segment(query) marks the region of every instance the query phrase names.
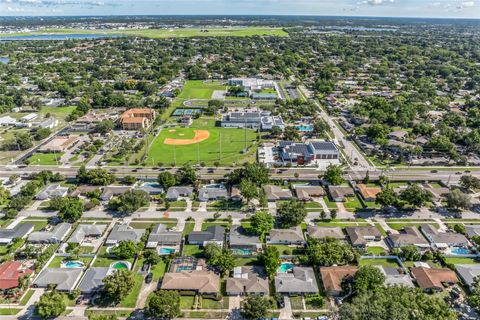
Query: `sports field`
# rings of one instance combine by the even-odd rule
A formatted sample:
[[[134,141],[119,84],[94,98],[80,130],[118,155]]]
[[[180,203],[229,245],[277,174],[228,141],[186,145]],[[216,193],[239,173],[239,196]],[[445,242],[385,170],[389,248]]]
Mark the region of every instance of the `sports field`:
[[[150,38],[169,38],[192,37],[219,37],[224,36],[235,37],[258,36],[286,36],[289,34],[280,28],[258,27],[247,27],[243,28],[211,28],[206,32],[199,28],[158,29],[136,29],[117,31],[119,30],[94,30],[72,29],[46,29],[42,31],[35,32],[15,33],[10,34],[7,36],[43,35],[54,34],[104,34],[119,35],[134,36]]]
[[[212,95],[215,90],[226,90],[226,86],[223,85],[218,81],[211,82],[202,80],[190,80],[186,82],[182,91],[178,96],[179,99],[183,99],[187,100],[194,99],[204,99],[208,100],[211,99]]]
[[[162,130],[158,137],[154,140],[148,153],[147,164],[154,165],[161,163],[167,165],[174,164],[179,165],[187,163],[195,164],[200,163],[204,163],[210,165],[217,161],[223,165],[230,165],[234,162],[238,164],[254,159],[256,148],[252,147],[246,154],[242,154],[242,151],[245,147],[245,132],[246,136],[247,146],[251,146],[256,139],[257,133],[252,130],[237,129],[214,127],[213,120],[197,120],[192,128],[166,128]],[[220,144],[221,146],[221,155],[220,152]]]

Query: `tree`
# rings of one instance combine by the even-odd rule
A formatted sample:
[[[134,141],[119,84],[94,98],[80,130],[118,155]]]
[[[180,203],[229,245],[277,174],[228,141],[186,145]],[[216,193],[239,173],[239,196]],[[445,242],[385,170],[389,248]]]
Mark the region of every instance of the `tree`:
[[[373,320],[384,320],[388,314],[388,320],[421,319],[432,319],[453,320],[457,318],[455,313],[444,300],[437,296],[433,296],[427,295],[417,288],[410,288],[403,286],[390,286],[373,291],[369,291],[363,292],[357,295],[349,302],[344,303],[340,308],[339,315],[339,320],[362,320],[366,319]]]
[[[341,167],[336,165],[331,164],[329,164],[323,177],[324,181],[325,180],[332,185],[339,185],[343,183],[344,181],[343,177],[343,173]]]
[[[142,190],[131,190],[115,198],[111,199],[108,204],[109,209],[117,211],[123,214],[130,214],[134,212],[140,208],[148,205],[150,201],[150,197],[148,193]]]
[[[123,240],[118,243],[118,245],[112,248],[111,253],[120,259],[129,259],[134,257],[137,251],[137,247],[135,243],[131,240]]]
[[[461,187],[467,190],[473,190],[480,189],[480,179],[476,177],[469,175],[465,175],[461,177],[460,181]]]
[[[347,244],[343,243],[336,239],[327,237],[323,239],[317,239],[309,238],[308,243],[309,243],[307,253],[310,263],[317,266],[321,266],[344,265],[355,261],[357,258],[356,254],[352,248]]]
[[[255,320],[265,318],[268,312],[269,301],[265,298],[261,296],[257,295],[249,295],[243,302],[241,309],[241,315],[246,319],[251,320]]]
[[[231,251],[226,249],[222,249],[221,247],[214,243],[209,243],[205,248],[205,254],[207,261],[209,265],[217,267],[223,275],[224,275],[235,267],[235,260]]]
[[[250,181],[250,180],[245,179],[241,181],[240,186],[241,193],[245,198],[247,201],[247,203],[249,203],[251,199],[258,197],[258,190],[256,184]]]
[[[147,314],[151,317],[159,319],[170,319],[178,317],[181,313],[180,306],[180,296],[177,291],[163,290],[158,290],[152,295],[147,304]]]
[[[134,276],[133,272],[125,269],[118,269],[113,273],[109,275],[103,279],[104,286],[103,287],[103,293],[116,304],[117,304],[125,298],[133,287],[135,283]]]
[[[43,140],[44,139],[51,135],[51,130],[48,128],[40,128],[35,132],[34,137],[34,139],[37,141]]]
[[[466,229],[465,225],[459,224],[455,224],[453,228],[456,233],[459,233],[465,235],[466,233]]]
[[[453,209],[457,210],[464,209],[468,210],[471,206],[471,200],[470,196],[464,193],[458,189],[454,189],[446,195],[446,197],[447,207]]]
[[[96,133],[105,134],[106,134],[112,131],[115,127],[115,123],[111,120],[102,120],[96,124],[93,131]]]
[[[188,184],[194,184],[197,180],[198,178],[194,168],[193,168],[188,164],[184,166],[180,168],[179,168],[176,174],[176,180],[181,184],[187,185]]]
[[[279,223],[282,228],[288,228],[296,226],[303,222],[307,215],[307,212],[304,203],[295,199],[290,201],[281,203],[277,211],[277,215]]]
[[[254,214],[251,218],[251,222],[250,229],[253,233],[263,238],[274,226],[275,219],[274,218],[270,213],[263,211],[259,211]]]
[[[273,246],[267,246],[262,255],[261,256],[261,261],[264,263],[267,275],[271,280],[276,275],[278,267],[280,266],[280,254],[277,248]]]
[[[376,197],[375,203],[380,205],[384,207],[394,206],[398,204],[398,201],[397,196],[394,191],[391,187],[387,186],[387,187],[377,194]]]
[[[204,248],[204,254],[207,259],[211,259],[221,254],[222,250],[222,249],[218,244],[214,243],[208,243]]]
[[[77,179],[79,183],[83,183],[88,184],[105,186],[111,184],[115,181],[115,176],[107,171],[103,169],[90,169],[88,172],[83,164],[79,169],[77,173]]]
[[[177,181],[175,175],[167,171],[164,171],[159,174],[157,179],[158,183],[162,186],[165,191],[169,188],[176,185]]]
[[[148,249],[143,252],[143,255],[145,263],[147,263],[151,265],[156,265],[161,261],[161,257],[158,254],[156,250],[152,249]]]
[[[84,204],[82,200],[78,198],[68,196],[70,197],[58,197],[52,198],[49,204],[49,208],[53,210],[58,210],[59,212],[58,216],[64,221],[67,221],[71,223],[78,221],[81,217],[84,210]]]
[[[284,135],[284,140],[289,141],[296,141],[300,140],[300,136],[299,132],[296,127],[290,126],[289,126],[284,129],[283,137]]]
[[[399,257],[406,261],[416,261],[420,259],[421,257],[421,255],[418,249],[415,245],[404,245],[406,246],[402,246],[399,253]]]
[[[431,201],[432,197],[431,193],[430,193],[422,188],[419,184],[414,184],[410,185],[400,193],[400,199],[404,200],[406,202],[414,207],[421,207],[427,202]]]
[[[39,316],[43,318],[57,317],[61,315],[66,309],[65,298],[64,300],[63,294],[56,291],[53,291],[44,293],[41,297],[39,301],[36,305],[36,310]]]
[[[0,186],[0,205],[4,205],[8,200],[10,197],[10,191],[5,188],[2,186]]]
[[[385,279],[385,275],[377,267],[368,265],[366,266],[362,266],[357,272],[354,277],[354,281],[353,288],[356,293],[357,294],[362,292],[373,291],[377,290],[383,286]]]
[[[269,172],[267,168],[263,164],[257,163],[247,163],[241,168],[236,169],[228,175],[228,181],[230,185],[240,184],[242,180],[248,180],[260,187],[265,184],[269,182]]]

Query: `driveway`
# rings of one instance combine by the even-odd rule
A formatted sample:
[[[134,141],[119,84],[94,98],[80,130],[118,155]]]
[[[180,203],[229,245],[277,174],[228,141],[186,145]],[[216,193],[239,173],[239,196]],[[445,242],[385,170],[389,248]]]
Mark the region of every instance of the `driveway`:
[[[294,319],[293,316],[291,304],[291,302],[288,296],[284,296],[284,308],[280,309],[280,312],[279,319],[283,320],[286,319]]]

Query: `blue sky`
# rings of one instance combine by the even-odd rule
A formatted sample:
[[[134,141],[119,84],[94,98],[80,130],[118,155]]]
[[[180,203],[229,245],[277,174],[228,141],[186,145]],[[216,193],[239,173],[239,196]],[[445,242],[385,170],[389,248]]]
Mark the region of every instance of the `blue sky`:
[[[414,17],[480,18],[480,0],[0,0],[0,15],[94,15],[157,14],[228,14],[287,15],[291,14],[304,15],[336,15],[369,16]]]

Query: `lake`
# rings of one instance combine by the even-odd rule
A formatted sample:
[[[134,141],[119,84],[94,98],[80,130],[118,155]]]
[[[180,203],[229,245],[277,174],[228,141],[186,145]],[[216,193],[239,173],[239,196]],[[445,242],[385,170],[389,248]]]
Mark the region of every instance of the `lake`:
[[[65,40],[76,39],[80,40],[87,39],[95,39],[112,38],[121,37],[121,35],[97,34],[44,34],[40,35],[16,35],[12,36],[4,35],[0,35],[0,41],[20,41],[25,40],[29,41],[34,40],[41,40],[45,41],[50,40]]]

